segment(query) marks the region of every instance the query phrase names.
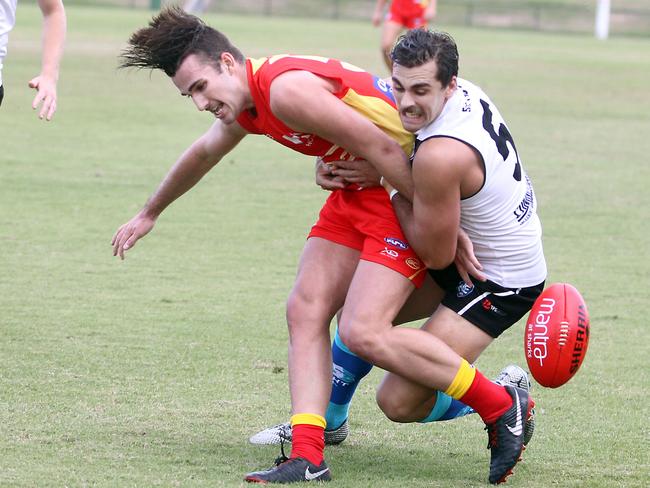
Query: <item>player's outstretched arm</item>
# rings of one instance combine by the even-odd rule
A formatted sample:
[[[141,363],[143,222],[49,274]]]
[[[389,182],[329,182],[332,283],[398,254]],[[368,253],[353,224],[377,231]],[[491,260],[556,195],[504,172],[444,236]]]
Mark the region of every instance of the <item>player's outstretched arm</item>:
[[[190,189],[213,167],[217,164],[222,157],[233,149],[247,133],[237,122],[226,126],[220,121],[216,121],[211,128],[188,148],[170,170],[156,191],[147,202],[142,210],[126,223],[119,227],[112,239],[113,255],[124,259],[124,253],[135,245],[138,240],[150,232],[154,226],[157,219],[165,208]]]
[[[369,162],[407,198],[412,198],[413,190],[413,183],[408,159],[399,144],[383,132],[366,118],[347,105],[333,94],[340,88],[332,82],[305,71],[291,71],[276,77],[271,86],[271,107],[274,114],[293,130],[315,134],[343,148],[350,153]]]
[[[42,62],[40,74],[29,81],[28,85],[38,91],[32,103],[32,109],[37,109],[40,104],[39,119],[51,120],[57,108],[57,86],[60,62],[62,57],[66,33],[66,16],[64,6],[61,0],[37,0],[43,16],[42,51]]]

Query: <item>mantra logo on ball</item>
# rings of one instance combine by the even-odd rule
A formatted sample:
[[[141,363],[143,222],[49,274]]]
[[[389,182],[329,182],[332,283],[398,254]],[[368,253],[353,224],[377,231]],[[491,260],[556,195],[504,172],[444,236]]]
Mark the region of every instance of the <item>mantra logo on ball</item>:
[[[528,323],[526,351],[528,358],[536,358],[541,366],[548,355],[547,343],[549,339],[548,329],[548,325],[554,310],[556,302],[554,299],[544,297],[540,304],[534,319]]]

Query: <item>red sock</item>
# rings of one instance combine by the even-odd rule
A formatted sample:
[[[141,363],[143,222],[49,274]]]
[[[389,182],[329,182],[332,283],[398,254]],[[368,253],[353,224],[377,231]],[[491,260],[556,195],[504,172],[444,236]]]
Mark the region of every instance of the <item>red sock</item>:
[[[483,374],[477,370],[474,379],[470,387],[460,401],[471,407],[478,413],[485,423],[492,423],[512,406],[513,400],[504,387],[496,384],[486,378]]]
[[[306,459],[317,466],[321,464],[324,458],[324,428],[318,426],[306,424],[297,424],[292,427],[292,448],[290,458],[294,458],[301,457]]]

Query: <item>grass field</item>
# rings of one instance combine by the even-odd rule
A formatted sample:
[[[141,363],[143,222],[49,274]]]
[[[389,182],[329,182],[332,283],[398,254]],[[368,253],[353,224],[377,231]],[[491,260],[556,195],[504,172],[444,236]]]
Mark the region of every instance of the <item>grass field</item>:
[[[271,465],[277,449],[248,446],[246,439],[252,432],[288,417],[284,307],[304,238],[326,194],[312,184],[312,161],[260,138],[249,137],[196,188],[166,211],[154,231],[121,262],[111,256],[110,239],[116,228],[138,210],[180,152],[212,122],[210,115],[200,114],[159,73],[116,72],[116,57],[131,31],[147,22],[149,12],[69,7],[69,36],[60,84],[60,109],[52,123],[39,122],[29,107],[33,96],[25,84],[39,69],[39,14],[35,6],[21,5],[3,75],[7,94],[0,110],[0,244],[0,486],[61,487],[240,486],[243,472]],[[538,414],[537,434],[508,485],[515,487],[646,487],[650,479],[649,377],[647,309],[650,284],[649,170],[650,136],[650,40],[618,39],[600,43],[588,37],[454,29],[461,51],[461,74],[483,86],[504,114],[538,194],[551,282],[568,281],[580,288],[590,308],[592,324],[590,349],[579,375],[559,390],[535,388]],[[373,399],[382,372],[375,370],[361,386],[352,408],[350,440],[327,452],[337,487],[466,487],[487,485],[488,450],[480,421],[476,416],[440,425],[396,425],[383,418]],[[383,74],[376,33],[365,23],[269,19],[220,15],[206,17],[251,56],[289,51],[334,56]],[[524,363],[523,326],[518,324],[484,354],[478,365],[491,376],[509,362]]]

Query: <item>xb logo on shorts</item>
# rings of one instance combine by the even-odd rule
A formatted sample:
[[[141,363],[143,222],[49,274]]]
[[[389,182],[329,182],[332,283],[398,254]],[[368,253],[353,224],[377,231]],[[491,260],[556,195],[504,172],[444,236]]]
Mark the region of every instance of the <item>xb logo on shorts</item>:
[[[394,260],[395,260],[399,257],[399,253],[397,251],[384,247],[384,250],[380,251],[380,254],[389,257]]]
[[[462,298],[468,296],[474,289],[473,285],[471,286],[466,283],[462,281],[458,284],[457,289],[457,296],[458,298]]]
[[[392,237],[385,237],[384,240],[387,244],[393,247],[403,250],[409,249],[409,245],[405,242],[399,239]]]

